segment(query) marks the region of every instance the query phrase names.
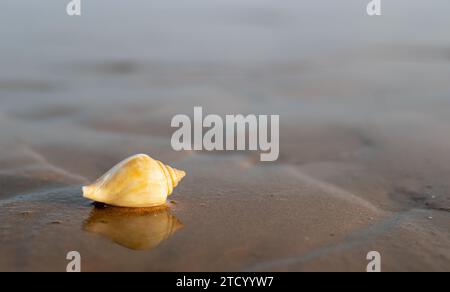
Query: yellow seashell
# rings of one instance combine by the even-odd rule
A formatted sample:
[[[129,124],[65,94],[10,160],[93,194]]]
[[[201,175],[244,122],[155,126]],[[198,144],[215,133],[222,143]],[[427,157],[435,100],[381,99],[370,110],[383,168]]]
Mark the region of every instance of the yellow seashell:
[[[173,168],[160,162],[144,154],[140,154],[131,157],[121,162],[110,170],[93,184],[88,186],[83,187],[83,196],[88,199],[114,206],[123,207],[153,207],[165,204],[168,196],[172,194],[173,190],[187,173]]]

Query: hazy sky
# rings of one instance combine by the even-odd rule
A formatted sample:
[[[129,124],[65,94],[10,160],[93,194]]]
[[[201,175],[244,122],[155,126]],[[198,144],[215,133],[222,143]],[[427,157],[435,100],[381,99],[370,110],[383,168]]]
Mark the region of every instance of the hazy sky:
[[[60,62],[67,60],[88,60],[102,58],[131,58],[166,62],[264,62],[278,60],[302,59],[318,52],[335,50],[352,47],[366,47],[374,44],[444,46],[450,46],[449,28],[450,24],[450,2],[446,0],[383,0],[383,17],[370,17],[365,14],[365,7],[369,0],[311,0],[307,1],[231,0],[150,1],[132,0],[82,0],[83,15],[79,17],[68,17],[65,13],[65,6],[70,0],[31,1],[27,0],[3,0],[0,6],[0,35],[2,39],[0,60],[2,64],[39,62],[49,60]]]

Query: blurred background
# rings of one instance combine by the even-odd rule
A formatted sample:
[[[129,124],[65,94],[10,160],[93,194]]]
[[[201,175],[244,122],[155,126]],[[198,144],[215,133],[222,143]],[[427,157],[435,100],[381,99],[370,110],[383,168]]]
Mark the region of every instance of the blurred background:
[[[0,99],[3,122],[12,124],[2,129],[24,143],[47,143],[59,139],[62,144],[75,143],[76,132],[91,130],[98,132],[97,138],[101,140],[101,133],[135,134],[162,138],[166,146],[173,131],[169,126],[173,115],[181,113],[192,114],[194,106],[200,105],[209,113],[268,113],[281,115],[281,161],[296,163],[335,157],[335,153],[318,146],[329,143],[343,144],[339,151],[345,150],[349,135],[371,136],[374,129],[394,138],[400,132],[412,139],[402,125],[414,123],[423,128],[445,127],[443,120],[448,122],[450,51],[448,1],[436,0],[425,2],[418,0],[382,1],[383,17],[368,17],[365,11],[369,1],[348,0],[343,3],[330,0],[309,1],[231,0],[153,1],[126,1],[104,0],[82,1],[82,17],[66,16],[66,1],[52,0],[38,1],[4,0],[0,10],[1,53],[0,58]],[[30,121],[42,123],[38,130],[25,131]],[[440,133],[435,133],[434,141],[444,139]]]
[[[449,59],[448,13],[449,5],[446,0],[432,0],[425,4],[419,0],[382,1],[383,17],[367,17],[366,10],[367,0],[346,0],[343,4],[330,0],[308,1],[233,0],[151,1],[132,1],[104,0],[82,1],[82,17],[68,17],[65,12],[66,1],[50,0],[42,1],[4,0],[0,9],[1,22],[0,33],[2,38],[0,62],[2,98],[21,98],[24,90],[33,86],[39,87],[32,101],[53,98],[55,102],[76,103],[86,99],[94,100],[118,97],[126,93],[126,99],[137,97],[152,100],[160,98],[164,94],[175,96],[184,90],[184,97],[207,95],[199,92],[192,94],[193,90],[217,89],[225,94],[236,95],[235,79],[241,84],[247,82],[244,97],[266,98],[309,97],[330,95],[345,96],[357,93],[363,97],[372,95],[370,90],[376,90],[384,96],[400,89],[415,95],[425,95],[432,84],[420,74]],[[272,93],[263,89],[266,79],[270,79],[273,86]],[[301,85],[307,87],[295,96],[293,87]],[[184,77],[183,84],[172,84],[173,78]],[[419,86],[417,82],[421,83],[420,93],[412,89]],[[442,78],[436,71],[435,82]],[[225,79],[230,79],[229,84],[220,84]],[[332,86],[332,92],[321,92]],[[64,87],[64,98],[60,94]],[[215,80],[201,80],[207,77]]]

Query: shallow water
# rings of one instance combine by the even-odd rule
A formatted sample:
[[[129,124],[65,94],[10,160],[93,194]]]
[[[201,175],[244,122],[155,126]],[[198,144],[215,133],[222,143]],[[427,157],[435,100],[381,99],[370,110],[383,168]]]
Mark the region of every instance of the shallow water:
[[[367,251],[378,250],[382,254],[383,270],[399,271],[450,270],[450,198],[448,178],[450,171],[450,118],[450,41],[447,36],[450,23],[447,1],[397,1],[385,4],[383,20],[365,17],[362,1],[349,1],[345,6],[331,1],[286,1],[281,5],[272,1],[191,1],[175,5],[162,1],[108,1],[85,1],[82,19],[66,18],[61,1],[47,1],[45,5],[18,0],[6,0],[0,10],[2,44],[0,62],[0,270],[36,270],[65,271],[67,251],[81,251],[83,270],[213,271],[310,270],[365,271]],[[258,153],[174,152],[170,146],[170,119],[177,113],[193,114],[193,106],[201,105],[208,113],[227,114],[231,113],[280,114],[280,159],[274,163],[260,163]],[[167,209],[152,213],[97,209],[81,197],[81,186],[97,178],[120,160],[135,153],[147,153],[189,173],[176,190]]]

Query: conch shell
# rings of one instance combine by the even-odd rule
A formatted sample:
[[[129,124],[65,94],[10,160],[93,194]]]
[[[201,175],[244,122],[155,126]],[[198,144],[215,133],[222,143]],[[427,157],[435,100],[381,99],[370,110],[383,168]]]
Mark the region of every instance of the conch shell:
[[[93,184],[88,186],[83,187],[83,196],[88,199],[110,205],[120,207],[152,207],[164,205],[168,196],[172,194],[173,190],[187,173],[180,171],[151,158],[148,155],[140,154],[131,157],[121,162],[110,170]]]

